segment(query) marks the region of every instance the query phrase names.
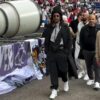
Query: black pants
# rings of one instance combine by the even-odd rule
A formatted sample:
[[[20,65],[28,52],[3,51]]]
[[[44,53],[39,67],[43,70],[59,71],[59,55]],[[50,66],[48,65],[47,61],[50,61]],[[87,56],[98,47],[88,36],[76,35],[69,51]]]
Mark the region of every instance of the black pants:
[[[83,54],[85,59],[87,68],[87,72],[89,77],[89,79],[93,80],[95,77],[95,82],[100,82],[100,68],[96,63],[95,56],[95,52],[93,51],[94,52],[90,51],[83,50]]]
[[[89,79],[93,80],[94,79],[93,74],[93,72],[94,68],[93,70],[94,66],[94,60],[95,52],[84,50],[83,49],[83,53],[86,64],[88,76],[89,76]]]
[[[57,71],[60,72],[55,75],[52,73],[50,74],[51,78],[50,76],[51,80],[51,87],[49,88],[54,89],[58,89],[59,84],[58,80],[59,82],[58,78],[61,77],[63,82],[67,82],[68,78],[67,80],[67,71],[66,73]]]
[[[56,52],[52,53],[54,52],[50,52],[47,56],[47,60],[49,68],[50,75],[51,85],[52,90],[53,89],[57,89],[59,85],[59,81],[58,83],[59,79],[58,81],[59,77],[61,77],[63,82],[66,82],[67,80],[67,74],[68,68],[66,56],[64,53],[65,52],[59,51],[58,52],[54,53]]]

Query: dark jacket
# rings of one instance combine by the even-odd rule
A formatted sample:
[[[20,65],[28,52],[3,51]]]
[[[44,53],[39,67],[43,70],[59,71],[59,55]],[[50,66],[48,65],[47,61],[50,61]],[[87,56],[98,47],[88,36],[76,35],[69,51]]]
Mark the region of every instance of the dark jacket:
[[[51,24],[48,25],[46,29],[45,29],[43,34],[45,34],[45,48],[47,55],[47,60],[52,61],[55,59],[55,55],[56,55],[57,61],[59,64],[58,64],[60,72],[61,71],[68,71],[68,69],[71,70],[68,72],[72,72],[70,74],[71,76],[75,76],[76,79],[77,77],[77,71],[75,70],[77,70],[74,62],[72,58],[71,54],[72,40],[71,39],[69,27],[64,23],[61,23],[61,28],[59,32],[62,38],[63,38],[63,41],[64,45],[63,43],[64,51],[65,52],[60,52],[59,50],[53,53],[50,52],[52,52],[50,46],[50,39],[52,32],[54,28]],[[47,66],[50,66],[49,68],[51,69],[51,67],[49,62]],[[48,58],[49,56],[49,60]],[[69,64],[70,62],[70,66]],[[69,67],[70,67],[69,69],[68,66]],[[67,64],[67,67],[66,66]]]
[[[97,27],[96,29],[97,25],[94,27],[92,27],[88,25],[84,26],[81,30],[80,35],[80,45],[82,49],[89,51],[95,51],[95,47],[96,35],[98,30]]]
[[[70,32],[69,28],[66,24],[62,23],[61,28],[59,34],[60,32],[62,39],[63,37],[63,41],[64,45],[63,44],[64,49],[66,52],[67,53],[70,51],[72,44],[70,33]],[[45,45],[46,53],[48,53],[50,49],[49,45],[50,47],[50,40],[52,32],[54,28],[51,24],[49,24],[46,29],[45,29],[43,34],[45,34]]]

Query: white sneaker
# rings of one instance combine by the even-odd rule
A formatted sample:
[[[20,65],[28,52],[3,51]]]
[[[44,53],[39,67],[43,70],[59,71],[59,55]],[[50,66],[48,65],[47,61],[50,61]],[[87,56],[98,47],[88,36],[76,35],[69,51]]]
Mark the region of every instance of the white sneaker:
[[[83,79],[83,80],[88,81],[89,79],[88,75],[86,74]]]
[[[95,90],[99,90],[100,88],[100,83],[99,82],[95,82],[94,87]]]
[[[69,86],[68,81],[64,83],[64,91],[67,92],[69,91]]]
[[[83,76],[83,72],[80,72],[78,75],[78,79],[81,79]]]
[[[57,95],[57,90],[53,89],[52,90],[51,94],[49,98],[51,99],[55,99],[55,98]]]
[[[94,84],[94,80],[88,80],[87,83],[87,85],[93,85]]]

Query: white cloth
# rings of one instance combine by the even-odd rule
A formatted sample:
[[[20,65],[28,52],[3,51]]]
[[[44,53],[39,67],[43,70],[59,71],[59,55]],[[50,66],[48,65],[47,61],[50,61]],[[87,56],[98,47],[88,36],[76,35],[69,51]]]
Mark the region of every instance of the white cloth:
[[[59,31],[60,31],[60,27],[59,24],[56,24],[54,29],[51,35],[50,41],[55,42],[57,36]]]
[[[3,94],[10,92],[15,89],[16,89],[16,86],[11,86],[7,83],[3,81],[1,82],[0,83],[0,95]]]
[[[37,65],[33,63],[33,65],[34,73],[36,77],[38,80],[42,80],[43,78],[43,74],[40,72],[39,67],[40,66],[35,66]]]
[[[80,47],[78,43],[77,42],[76,40],[75,45],[75,55],[74,55],[76,60],[77,58],[78,60],[78,56],[80,51]]]
[[[27,66],[21,68],[17,68],[12,72],[4,76],[0,77],[0,81],[4,80],[6,77],[10,76],[14,76],[15,75],[20,76],[24,79],[25,79],[34,75],[34,71],[33,67]]]
[[[59,32],[61,28],[62,27],[58,24],[60,23],[57,23],[51,35],[50,41],[55,42],[56,39]],[[61,38],[60,44],[63,44],[63,39]]]
[[[80,48],[79,41],[81,28],[84,26],[83,22],[79,22],[78,27],[78,31],[76,36],[75,47],[75,59],[78,59],[79,51],[80,53]]]
[[[36,48],[34,47],[38,46],[38,39],[26,39],[28,40],[24,40],[30,42],[31,54],[32,52],[32,48]]]

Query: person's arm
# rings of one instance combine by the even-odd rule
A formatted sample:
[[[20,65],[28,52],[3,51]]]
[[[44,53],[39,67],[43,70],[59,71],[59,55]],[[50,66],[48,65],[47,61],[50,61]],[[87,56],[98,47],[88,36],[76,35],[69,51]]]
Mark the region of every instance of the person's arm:
[[[68,26],[66,24],[65,26],[65,34],[63,35],[63,39],[65,44],[64,45],[65,50],[67,54],[70,52],[72,45],[72,40],[70,30]]]
[[[84,39],[85,31],[84,33],[85,28],[83,27],[80,32],[79,37],[79,44],[81,48],[84,48]]]
[[[95,57],[96,55],[96,60],[97,64],[99,64],[100,66],[100,30],[97,34],[96,39],[96,54]]]
[[[71,27],[69,27],[70,31],[72,37],[75,38],[76,36],[76,35],[73,31]]]

